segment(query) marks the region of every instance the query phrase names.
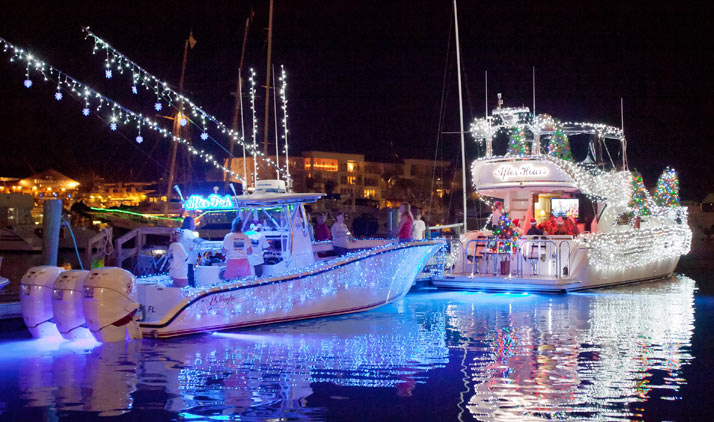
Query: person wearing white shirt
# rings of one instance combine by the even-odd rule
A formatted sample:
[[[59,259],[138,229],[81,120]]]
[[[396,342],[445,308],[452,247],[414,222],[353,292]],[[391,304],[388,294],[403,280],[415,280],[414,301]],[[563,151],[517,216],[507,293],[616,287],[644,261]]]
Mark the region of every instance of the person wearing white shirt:
[[[504,212],[503,209],[503,203],[499,201],[496,201],[493,206],[492,214],[489,223],[490,227],[487,228],[491,229],[496,228],[500,226],[501,222],[501,218]]]
[[[198,245],[204,240],[200,238],[195,230],[195,223],[193,218],[189,216],[184,218],[181,228],[181,234],[180,241],[188,255],[188,284],[195,287],[194,274],[194,267],[198,260],[198,256],[200,251]]]
[[[179,241],[181,235],[180,230],[177,230],[172,233],[172,242],[169,246],[168,252],[169,268],[169,274],[173,282],[173,287],[184,287],[188,285],[188,265],[187,263],[188,255],[184,247]]]
[[[425,222],[423,221],[421,212],[418,210],[412,224],[412,240],[423,240],[425,235],[426,227]]]
[[[261,228],[260,225],[251,224],[251,230],[244,233],[251,239],[251,244],[252,252],[248,258],[252,266],[254,267],[256,275],[260,276],[262,272],[261,269],[262,269],[261,265],[264,264],[264,260],[263,251],[271,246],[265,236],[260,232]]]
[[[345,217],[344,213],[340,212],[336,215],[331,231],[333,242],[333,250],[339,255],[343,255],[349,251],[349,238],[351,235],[348,228],[345,223]]]

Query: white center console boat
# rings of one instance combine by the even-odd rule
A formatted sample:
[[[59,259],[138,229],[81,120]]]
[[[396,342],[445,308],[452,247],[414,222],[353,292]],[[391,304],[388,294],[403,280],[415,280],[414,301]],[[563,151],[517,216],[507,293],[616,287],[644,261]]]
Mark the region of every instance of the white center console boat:
[[[444,245],[439,240],[396,243],[391,240],[359,240],[351,242],[348,254],[339,256],[317,252],[329,252],[331,244],[311,244],[306,224],[307,220],[303,204],[316,201],[323,194],[307,193],[287,193],[283,192],[258,191],[254,194],[209,198],[199,206],[217,205],[240,216],[245,234],[252,237],[251,224],[260,226],[268,246],[263,250],[254,244],[259,256],[251,256],[257,274],[233,279],[225,279],[225,262],[220,259],[222,242],[206,241],[199,244],[200,257],[195,266],[195,286],[177,288],[167,274],[155,274],[136,277],[126,270],[114,267],[94,269],[85,277],[83,286],[75,287],[84,291],[83,309],[87,327],[97,340],[106,342],[123,340],[126,336],[159,338],[364,311],[398,300],[406,294],[430,257]],[[24,288],[23,307],[29,315],[38,308],[44,312],[40,317],[32,319],[33,326],[43,323],[51,326],[51,305],[44,304],[53,294],[43,294],[44,290],[51,289],[51,281],[44,280],[41,288]],[[22,279],[24,284],[34,283],[35,273]],[[62,299],[63,295],[54,294],[55,300]]]

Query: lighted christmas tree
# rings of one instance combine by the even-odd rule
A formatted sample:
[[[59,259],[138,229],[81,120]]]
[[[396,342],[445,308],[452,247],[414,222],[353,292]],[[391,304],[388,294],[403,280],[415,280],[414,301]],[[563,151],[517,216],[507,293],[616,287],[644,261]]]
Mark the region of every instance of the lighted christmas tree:
[[[655,203],[660,206],[673,207],[679,205],[679,182],[676,170],[667,167],[660,176],[657,182],[654,198]]]
[[[566,160],[573,161],[573,158],[568,136],[565,133],[560,125],[556,125],[551,135],[551,138],[548,144],[547,150],[549,155]]]
[[[516,242],[519,236],[511,220],[507,214],[503,214],[500,218],[498,225],[492,229],[494,237],[497,239],[496,246],[496,252],[501,253],[513,253],[517,248],[517,244]]]
[[[632,175],[632,195],[629,206],[634,212],[634,217],[650,215],[650,210],[646,198],[646,191],[641,174],[635,170]]]
[[[522,156],[529,153],[529,149],[527,144],[525,135],[522,128],[515,127],[511,130],[509,140],[509,146],[508,155],[518,155]]]

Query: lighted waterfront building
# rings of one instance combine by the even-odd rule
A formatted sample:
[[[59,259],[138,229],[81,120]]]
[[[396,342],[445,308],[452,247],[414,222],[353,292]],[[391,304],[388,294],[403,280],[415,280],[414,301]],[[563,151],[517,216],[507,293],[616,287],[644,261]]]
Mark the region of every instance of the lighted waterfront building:
[[[380,162],[366,161],[364,155],[321,151],[304,151],[300,157],[293,156],[289,157],[290,171],[293,189],[299,192],[324,192],[328,194],[338,194],[344,202],[349,203],[359,199],[371,199],[380,208],[397,208],[402,201],[408,201],[419,208],[432,210],[432,215],[440,220],[446,217],[443,202],[453,190],[460,189],[460,185],[454,182],[456,173],[450,162],[418,159],[405,159],[400,162]],[[248,180],[252,180],[254,167],[252,157],[247,157],[244,166],[242,157],[226,160],[226,166],[239,175],[243,175],[245,169]]]
[[[105,182],[101,181],[93,183],[90,191],[82,195],[82,199],[89,205],[93,206],[112,207],[116,207],[121,205],[136,206],[150,198],[154,198],[157,186],[157,182]]]
[[[56,199],[62,199],[68,202],[72,202],[77,194],[80,183],[72,179],[53,169],[51,169],[38,173],[23,179],[6,177],[0,178],[2,185],[0,188],[0,193],[21,193],[30,194],[40,204],[45,198]]]

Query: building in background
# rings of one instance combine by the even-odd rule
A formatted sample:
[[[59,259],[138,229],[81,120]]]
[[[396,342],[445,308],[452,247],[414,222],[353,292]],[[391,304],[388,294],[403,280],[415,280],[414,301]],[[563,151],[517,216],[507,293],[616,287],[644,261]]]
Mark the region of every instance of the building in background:
[[[376,209],[395,208],[403,201],[408,201],[414,207],[427,212],[432,223],[443,223],[449,219],[449,200],[451,192],[462,189],[455,176],[459,175],[450,162],[418,159],[405,159],[400,162],[380,162],[366,161],[364,154],[353,154],[319,151],[304,151],[302,155],[289,157],[290,170],[294,192],[323,192],[328,194],[328,199],[335,201],[335,207],[348,210],[370,205]],[[226,160],[226,166],[232,171],[242,176],[244,172],[243,157]],[[248,157],[244,163],[248,180],[253,180],[253,157]]]
[[[6,177],[0,178],[0,193],[22,193],[31,195],[34,199],[38,207],[45,199],[61,199],[68,204],[76,200],[76,196],[78,192],[80,184],[78,181],[72,179],[53,169],[51,169],[38,173],[23,179],[9,178]]]

